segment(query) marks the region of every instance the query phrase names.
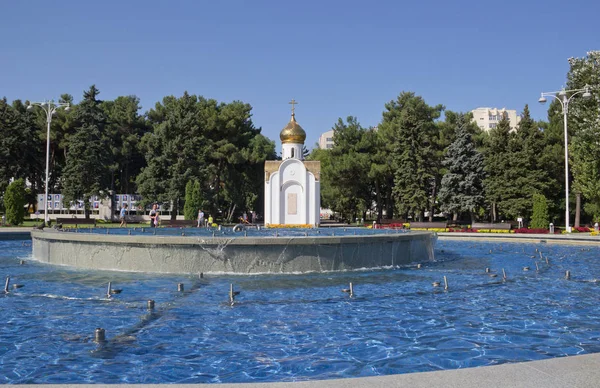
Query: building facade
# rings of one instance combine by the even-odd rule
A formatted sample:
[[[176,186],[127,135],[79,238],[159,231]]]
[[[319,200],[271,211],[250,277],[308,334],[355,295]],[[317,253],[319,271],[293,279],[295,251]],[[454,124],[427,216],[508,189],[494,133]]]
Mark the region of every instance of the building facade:
[[[329,149],[333,148],[334,142],[333,140],[334,132],[333,130],[329,130],[331,131],[324,132],[319,138],[318,144],[320,149]]]
[[[282,161],[265,161],[265,206],[264,219],[265,225],[309,225],[318,226],[320,222],[320,161],[303,161],[302,151],[306,137],[306,133],[296,121],[293,107],[290,121],[283,129],[280,134],[282,145]]]
[[[499,109],[497,108],[481,107],[470,111],[473,115],[473,119],[480,128],[486,132],[496,127],[499,121],[505,116],[507,117],[510,123],[511,131],[516,131],[521,119],[516,110],[509,110],[505,108]]]

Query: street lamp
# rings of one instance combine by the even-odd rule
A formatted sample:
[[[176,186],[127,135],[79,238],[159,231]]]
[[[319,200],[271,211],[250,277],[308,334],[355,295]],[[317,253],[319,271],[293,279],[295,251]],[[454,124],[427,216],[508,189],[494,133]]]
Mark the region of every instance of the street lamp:
[[[54,100],[48,100],[50,101],[38,102],[30,102],[26,110],[32,110],[36,106],[40,106],[46,114],[47,118],[46,164],[45,188],[44,207],[44,218],[45,220],[44,225],[48,225],[49,218],[47,205],[48,201],[49,166],[50,142],[50,131],[52,116],[56,113],[57,109],[65,107],[65,111],[70,111],[70,104],[68,103],[54,102]]]
[[[567,90],[563,89],[556,92],[542,92],[539,100],[537,101],[543,104],[547,101],[546,97],[552,97],[559,101],[562,107],[563,114],[564,128],[565,158],[565,193],[566,203],[565,220],[567,233],[571,233],[571,228],[569,225],[569,201],[568,160],[568,129],[567,118],[569,102],[570,102],[572,98],[581,93],[583,98],[587,99],[591,97],[590,88],[588,84],[582,89]]]

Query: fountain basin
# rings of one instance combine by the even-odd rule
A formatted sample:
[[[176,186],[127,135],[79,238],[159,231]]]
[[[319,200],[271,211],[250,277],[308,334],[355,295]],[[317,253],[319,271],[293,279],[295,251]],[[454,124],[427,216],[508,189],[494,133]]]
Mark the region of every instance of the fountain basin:
[[[209,236],[123,235],[92,233],[69,233],[52,230],[36,231],[31,232],[34,259],[52,264],[94,269],[157,273],[237,273],[241,274],[258,273],[296,273],[333,271],[369,268],[394,267],[412,262],[434,260],[433,248],[436,236],[429,232],[418,232],[383,234],[323,236],[251,236],[247,237],[235,236],[213,237]]]

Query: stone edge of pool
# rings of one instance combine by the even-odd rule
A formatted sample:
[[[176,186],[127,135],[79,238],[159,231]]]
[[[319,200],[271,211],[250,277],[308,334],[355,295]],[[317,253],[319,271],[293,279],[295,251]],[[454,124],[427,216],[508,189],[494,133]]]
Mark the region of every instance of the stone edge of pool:
[[[51,230],[31,230],[33,258],[41,262],[87,269],[114,270],[135,272],[192,274],[203,273],[227,273],[231,274],[319,272],[386,267],[433,260],[433,249],[436,238],[435,234],[428,232],[397,233],[376,235],[332,236],[227,237],[134,235],[68,233]]]
[[[438,234],[439,239],[444,240],[448,239],[478,241],[524,242],[549,243],[572,244],[594,244],[600,243],[600,236],[592,236],[588,234],[578,233],[553,235],[549,234],[516,234],[494,233],[477,233],[455,232],[442,232]]]

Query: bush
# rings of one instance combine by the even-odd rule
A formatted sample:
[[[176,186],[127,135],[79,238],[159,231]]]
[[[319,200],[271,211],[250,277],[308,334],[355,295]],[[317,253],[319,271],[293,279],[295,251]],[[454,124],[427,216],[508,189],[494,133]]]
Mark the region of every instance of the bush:
[[[24,207],[26,203],[26,194],[24,180],[22,179],[17,179],[10,184],[7,188],[4,197],[4,204],[6,211],[6,220],[8,224],[15,225],[19,225],[23,223],[25,215]]]

